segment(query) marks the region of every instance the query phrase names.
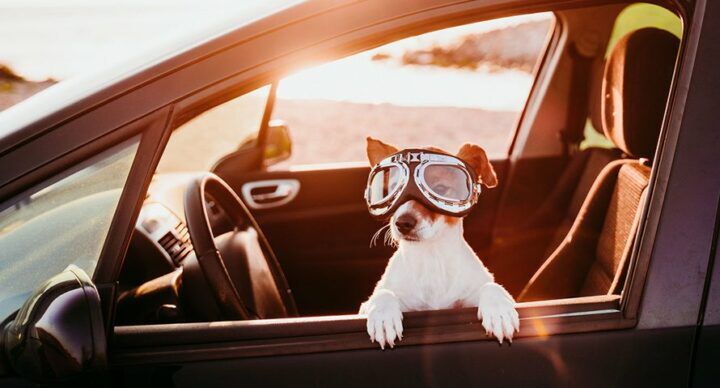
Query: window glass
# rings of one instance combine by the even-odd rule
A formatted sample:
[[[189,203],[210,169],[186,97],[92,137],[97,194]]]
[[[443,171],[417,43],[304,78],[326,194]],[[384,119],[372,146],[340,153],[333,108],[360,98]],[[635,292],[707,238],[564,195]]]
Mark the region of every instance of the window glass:
[[[12,206],[0,211],[0,287],[0,319],[7,316],[24,302],[29,293],[44,281],[61,271],[71,264],[78,266],[92,276],[137,149],[137,140],[113,149],[96,160],[85,163],[72,173],[39,190],[25,196]]]
[[[455,152],[463,142],[480,142],[490,155],[506,155],[520,114],[524,107],[534,80],[536,64],[545,50],[554,19],[552,14],[544,13],[492,20],[441,30],[405,39],[368,51],[291,75],[280,82],[273,118],[286,121],[293,139],[293,156],[283,165],[357,161],[365,161],[365,136],[372,136],[402,147],[434,145]]]
[[[256,140],[261,124],[270,89],[268,85],[224,103],[204,112],[178,128],[173,132],[157,168],[157,173],[200,171],[209,171],[216,161],[234,151],[242,144]]]

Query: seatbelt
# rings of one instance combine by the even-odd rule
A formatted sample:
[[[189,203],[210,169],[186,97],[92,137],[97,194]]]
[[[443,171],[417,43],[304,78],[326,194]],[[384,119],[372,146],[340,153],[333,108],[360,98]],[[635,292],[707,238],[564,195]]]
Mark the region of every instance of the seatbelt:
[[[584,130],[589,110],[589,106],[590,78],[592,66],[595,57],[586,55],[579,51],[576,42],[569,49],[569,55],[572,60],[572,68],[569,97],[568,110],[564,127],[559,133],[560,140],[563,144],[563,153],[565,157],[569,157],[573,148],[577,147],[584,138]]]

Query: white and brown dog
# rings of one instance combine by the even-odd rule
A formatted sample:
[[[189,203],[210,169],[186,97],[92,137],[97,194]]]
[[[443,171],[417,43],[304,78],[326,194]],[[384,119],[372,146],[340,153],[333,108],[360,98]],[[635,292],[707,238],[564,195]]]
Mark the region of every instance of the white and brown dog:
[[[360,306],[360,314],[367,315],[367,331],[372,342],[377,341],[384,350],[386,344],[392,347],[402,338],[403,326],[403,312],[464,307],[478,307],[477,315],[487,333],[496,336],[500,343],[505,339],[512,341],[513,334],[519,330],[519,319],[512,296],[500,285],[494,282],[493,276],[464,239],[462,218],[439,213],[415,200],[408,200],[397,207],[390,218],[389,227],[391,239],[397,246],[397,250],[390,259],[385,271],[369,299]],[[472,169],[479,182],[489,188],[497,185],[497,177],[483,149],[476,145],[464,144],[456,155]],[[373,138],[367,137],[367,152],[370,163],[374,166],[390,156],[397,153],[398,149]],[[430,152],[450,154],[433,147],[427,147]]]

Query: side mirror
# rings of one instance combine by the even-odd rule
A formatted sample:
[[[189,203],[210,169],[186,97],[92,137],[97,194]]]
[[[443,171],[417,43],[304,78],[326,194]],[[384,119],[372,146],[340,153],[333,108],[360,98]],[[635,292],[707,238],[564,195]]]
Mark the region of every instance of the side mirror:
[[[263,156],[264,165],[269,166],[288,159],[291,155],[292,151],[292,142],[287,124],[281,120],[273,120],[268,123]]]
[[[67,378],[88,372],[101,370],[107,366],[106,346],[107,346],[99,293],[86,273],[78,267],[71,265],[61,273],[53,277],[36,289],[18,312],[16,317],[4,328],[3,339],[5,355],[11,366],[19,375],[35,381],[49,381]]]

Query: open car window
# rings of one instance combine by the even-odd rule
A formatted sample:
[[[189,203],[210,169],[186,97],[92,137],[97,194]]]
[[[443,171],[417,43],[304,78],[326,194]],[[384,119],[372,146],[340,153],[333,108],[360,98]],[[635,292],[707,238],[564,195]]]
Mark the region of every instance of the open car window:
[[[281,80],[273,113],[273,119],[282,120],[291,130],[295,147],[289,160],[272,168],[279,169],[297,165],[365,161],[364,148],[347,146],[363,143],[366,135],[411,147],[435,146],[442,149],[455,151],[469,139],[481,139],[486,150],[493,157],[507,156],[520,117],[534,82],[538,65],[544,54],[555,24],[553,13],[540,13],[479,22],[431,32],[404,39],[332,62],[302,70]]]
[[[612,145],[594,126],[592,108],[581,118],[594,132],[584,136],[585,143],[567,144],[562,131],[567,112],[558,112],[561,100],[565,109],[573,104],[567,102],[573,82],[569,66],[578,59],[567,54],[578,47],[564,46],[563,33],[569,28],[557,14],[541,14],[504,22],[503,31],[520,29],[523,24],[531,24],[534,38],[541,42],[521,64],[496,58],[473,61],[459,54],[471,43],[484,48],[480,34],[476,23],[469,31],[457,26],[454,32],[462,31],[460,42],[455,40],[451,48],[437,46],[437,40],[422,41],[426,46],[410,49],[392,44],[291,75],[280,81],[273,112],[275,119],[283,119],[292,136],[292,153],[289,160],[272,168],[248,172],[250,178],[272,182],[266,191],[255,192],[258,198],[272,199],[282,185],[295,180],[294,173],[345,168],[342,164],[293,169],[287,165],[357,161],[365,158],[364,136],[374,135],[405,146],[424,146],[433,144],[454,150],[464,141],[490,137],[491,151],[510,170],[528,165],[550,155],[553,159],[545,165],[538,163],[552,180],[537,184],[538,175],[531,170],[519,178],[530,182],[521,193],[538,201],[551,197],[576,212],[575,216],[562,213],[541,247],[531,247],[522,239],[534,237],[531,229],[525,234],[514,231],[516,237],[506,254],[511,255],[520,250],[537,249],[534,265],[520,278],[512,278],[513,273],[523,271],[515,262],[498,260],[489,266],[498,279],[511,279],[517,283],[510,292],[519,302],[518,307],[523,324],[519,336],[545,337],[553,334],[626,328],[635,325],[634,317],[628,317],[623,310],[623,299],[630,290],[625,288],[633,275],[635,254],[633,239],[640,235],[650,189],[652,165],[644,154],[633,155]],[[300,317],[223,323],[221,328],[211,322],[175,322],[147,327],[132,324],[116,328],[121,360],[126,354],[130,359],[150,336],[161,346],[203,343],[210,334],[215,342],[243,342],[236,349],[226,349],[214,343],[203,347],[216,357],[231,355],[267,355],[282,352],[325,351],[368,347],[363,316],[351,314],[324,317],[305,313],[300,305]],[[552,281],[539,282],[532,297],[524,298],[527,283],[536,281],[533,275],[562,244],[571,244],[567,237],[586,198],[599,191],[606,209],[623,209],[626,203],[622,201],[626,190],[632,191],[632,212],[605,218],[606,213],[595,214],[594,232],[613,231],[594,240],[598,248],[573,251],[577,246],[570,247],[567,255],[591,253],[595,257],[615,255],[609,282],[578,274],[575,288],[555,292]],[[422,82],[405,79],[399,96],[377,92],[398,82],[387,75],[398,70],[373,70],[352,80],[353,71],[364,67],[409,66],[413,77],[447,71],[458,77],[493,77],[510,82],[517,72],[525,72],[518,99],[504,105],[502,96],[485,95],[494,112],[482,111],[482,119],[468,111],[479,107],[474,92],[480,85],[468,82],[469,89],[455,94],[453,87],[463,88],[463,82],[456,79],[444,90],[436,79],[433,88],[447,94],[426,105],[418,102],[426,97]],[[477,323],[477,308],[467,308],[460,310],[423,311],[407,313],[407,344],[439,343],[482,339],[484,335]],[[570,157],[594,148],[602,148],[603,163],[589,157],[581,161],[579,169],[592,164],[599,173],[586,178],[575,176],[567,183],[551,170]],[[623,34],[653,25],[657,20],[641,20],[646,13],[639,12],[623,19],[617,17],[622,11],[620,6],[602,8],[609,36],[615,21],[629,20],[633,27],[617,27]],[[607,189],[593,184],[606,165],[618,165],[614,173],[644,182],[639,191],[608,181]],[[163,160],[184,157],[181,142],[203,141],[208,138],[183,139],[179,130],[171,138]],[[177,211],[172,223],[178,226],[168,232],[181,249],[187,249],[187,232],[181,212]],[[257,208],[255,214],[270,226],[282,231],[278,224],[283,218],[282,212]],[[544,136],[541,142],[521,144],[516,154],[510,154],[517,136]],[[588,80],[594,77],[602,81],[604,54],[593,59],[601,65],[589,68]],[[222,112],[255,91],[217,106],[206,113]],[[564,265],[562,260],[547,266],[557,272],[580,270],[576,266]],[[192,359],[192,350],[176,352],[166,349],[166,354],[179,360]],[[289,331],[305,340],[292,344],[279,340]],[[493,67],[487,63],[510,63],[509,74]],[[527,220],[532,211],[518,207],[516,217]],[[664,9],[660,18],[672,18],[679,26],[680,18]],[[213,120],[220,126],[224,125],[231,109]],[[262,120],[262,108],[256,103],[252,119]],[[497,203],[525,202],[525,198],[505,198]],[[319,184],[309,187],[311,191],[333,191]],[[198,125],[195,131],[206,136],[210,127]],[[242,178],[231,185],[241,196]],[[570,188],[565,192],[552,190],[565,182]],[[543,143],[554,146],[540,149],[526,145]],[[262,125],[258,125],[259,144],[263,144]],[[392,98],[405,99],[413,108],[403,105]],[[254,343],[268,341],[268,346],[252,348]],[[608,38],[608,51],[615,45],[615,38]],[[352,173],[367,172],[354,165]],[[583,185],[587,190],[581,194],[575,189]],[[669,68],[675,66],[675,57],[670,57]],[[360,204],[362,192],[358,191],[356,205]],[[492,120],[492,129],[477,127],[488,124]],[[542,195],[534,195],[537,187],[543,190]],[[499,217],[488,217],[493,222],[500,223]],[[304,213],[297,211],[291,217],[301,217]],[[335,248],[330,246],[319,246],[317,250]],[[331,224],[327,228],[339,228],[343,225]],[[231,125],[224,129],[236,134]],[[377,275],[366,281],[377,282]],[[338,335],[328,342],[327,335]],[[533,151],[525,154],[522,146]],[[580,10],[590,15],[594,10]],[[173,244],[166,252],[172,255]],[[332,279],[313,279],[320,282]],[[354,88],[345,81],[355,83]],[[159,169],[158,174],[168,171]]]

